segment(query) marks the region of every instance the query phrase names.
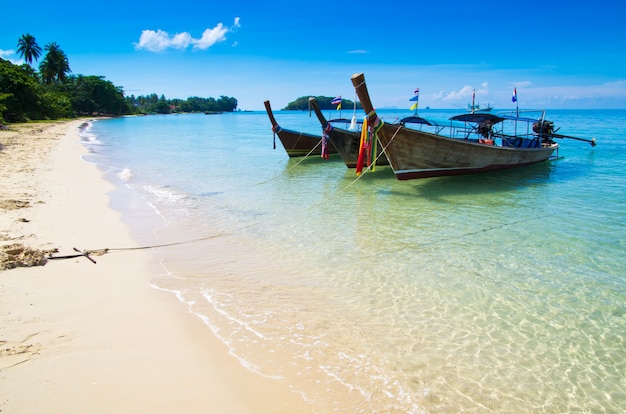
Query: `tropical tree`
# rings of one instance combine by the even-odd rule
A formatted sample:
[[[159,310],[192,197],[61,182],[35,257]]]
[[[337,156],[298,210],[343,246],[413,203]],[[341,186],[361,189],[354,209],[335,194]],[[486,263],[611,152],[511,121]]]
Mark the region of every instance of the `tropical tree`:
[[[42,110],[40,97],[42,92],[42,87],[35,77],[32,76],[32,70],[27,65],[15,65],[4,59],[0,59],[0,96],[2,96],[2,106],[0,115],[10,122],[23,121],[27,119],[40,119]]]
[[[103,113],[107,114],[116,115],[130,113],[131,111],[125,99],[121,88],[115,86],[112,82],[108,81],[102,76],[87,76],[80,75],[76,76],[71,76],[68,81],[68,85],[74,110],[80,114],[86,114],[91,115],[96,112],[99,115]]]
[[[28,65],[31,65],[33,60],[38,60],[41,55],[42,51],[41,47],[36,43],[35,37],[27,33],[27,34],[22,35],[18,41],[17,48],[18,53],[22,56]]]
[[[47,51],[46,55],[40,65],[40,71],[44,84],[63,84],[67,79],[67,75],[71,72],[68,59],[65,53],[60,48],[56,42],[52,42],[47,44],[44,49]]]
[[[238,102],[236,98],[224,96],[222,95],[217,101],[218,110],[228,112],[232,112],[237,108]]]

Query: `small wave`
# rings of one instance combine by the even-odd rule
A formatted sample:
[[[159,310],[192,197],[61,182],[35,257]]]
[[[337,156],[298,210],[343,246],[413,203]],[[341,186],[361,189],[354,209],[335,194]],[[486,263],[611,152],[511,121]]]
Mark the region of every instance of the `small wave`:
[[[94,134],[90,132],[91,127],[83,127],[81,126],[79,135],[81,143],[87,145],[103,145],[103,143],[97,139],[99,138]]]
[[[96,135],[90,132],[93,125],[92,122],[85,122],[79,126],[79,131],[80,129],[79,136],[82,143],[97,145],[103,144],[98,140]]]
[[[176,278],[178,277],[168,271],[168,274],[161,275],[149,282],[150,286],[155,289],[162,291],[173,293],[180,302],[187,305],[189,312],[200,319],[211,331],[218,340],[227,346],[230,355],[236,359],[245,369],[267,378],[278,380],[284,380],[284,377],[277,375],[268,375],[262,372],[259,366],[258,366],[251,361],[237,354],[232,346],[231,340],[220,333],[221,329],[211,321],[208,316],[194,310],[195,300],[187,300],[184,295],[182,290],[163,286],[157,282],[157,279],[166,278]],[[205,299],[215,307],[216,303],[210,297],[207,297],[206,291],[203,295]],[[224,311],[215,308],[220,314]]]
[[[103,145],[103,143],[102,142],[98,140],[96,136],[92,134],[81,134],[81,141],[83,144],[96,146],[97,145]]]
[[[122,181],[126,182],[132,178],[134,176],[129,168],[124,168],[122,171],[117,174],[117,175]]]
[[[175,217],[189,217],[193,208],[193,201],[185,194],[167,186],[144,185],[140,187],[144,194],[144,199],[148,206],[152,208],[158,216],[168,223],[175,219]]]
[[[187,196],[184,194],[171,189],[172,188],[150,185],[146,185],[142,188],[148,193],[151,194],[157,198],[161,202],[169,204],[179,204],[187,199]]]

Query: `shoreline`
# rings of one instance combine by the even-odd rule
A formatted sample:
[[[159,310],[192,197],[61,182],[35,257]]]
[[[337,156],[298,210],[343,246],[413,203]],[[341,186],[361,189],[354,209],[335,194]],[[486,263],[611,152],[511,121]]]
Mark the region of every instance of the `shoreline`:
[[[139,412],[168,413],[172,412],[273,413],[313,412],[313,407],[281,381],[262,377],[244,368],[206,326],[170,293],[149,287],[150,279],[161,272],[148,252],[138,250],[95,257],[96,265],[83,257],[48,261],[44,266],[22,267],[0,271],[0,412],[81,413]],[[111,208],[108,194],[115,188],[94,165],[81,158],[88,151],[80,144],[79,128],[85,119],[59,122],[11,125],[8,131],[0,131],[0,176],[7,185],[0,192],[0,246],[18,244],[45,251],[59,249],[55,256],[76,254],[72,249],[103,248],[109,246],[138,247],[119,213]]]

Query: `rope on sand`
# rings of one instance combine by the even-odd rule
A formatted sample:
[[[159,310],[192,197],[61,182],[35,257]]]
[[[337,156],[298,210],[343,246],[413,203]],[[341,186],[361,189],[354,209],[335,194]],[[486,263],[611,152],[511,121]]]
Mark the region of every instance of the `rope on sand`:
[[[214,235],[204,237],[192,240],[176,242],[164,244],[135,247],[123,248],[109,248],[86,250],[81,250],[75,247],[72,249],[77,253],[75,254],[59,256],[53,256],[51,255],[46,258],[49,260],[70,259],[80,257],[85,257],[96,265],[96,261],[90,256],[102,256],[108,253],[116,252],[151,249],[192,243],[219,237],[226,235],[228,233],[219,233]]]

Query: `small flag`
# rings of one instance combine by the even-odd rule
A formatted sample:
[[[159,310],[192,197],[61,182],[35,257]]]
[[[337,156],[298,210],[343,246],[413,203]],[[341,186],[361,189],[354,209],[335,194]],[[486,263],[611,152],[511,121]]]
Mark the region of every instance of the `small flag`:
[[[419,87],[414,90],[414,93],[416,95],[408,100],[416,102],[410,107],[410,110],[416,110],[418,106],[419,94]]]
[[[340,101],[336,109],[337,110],[341,110],[342,105],[341,102],[342,101]]]
[[[512,98],[512,102],[517,102],[517,95],[516,88],[515,86],[514,91]]]
[[[337,97],[331,101],[331,104],[336,105],[341,103],[342,99],[342,98],[343,97],[339,96]]]

